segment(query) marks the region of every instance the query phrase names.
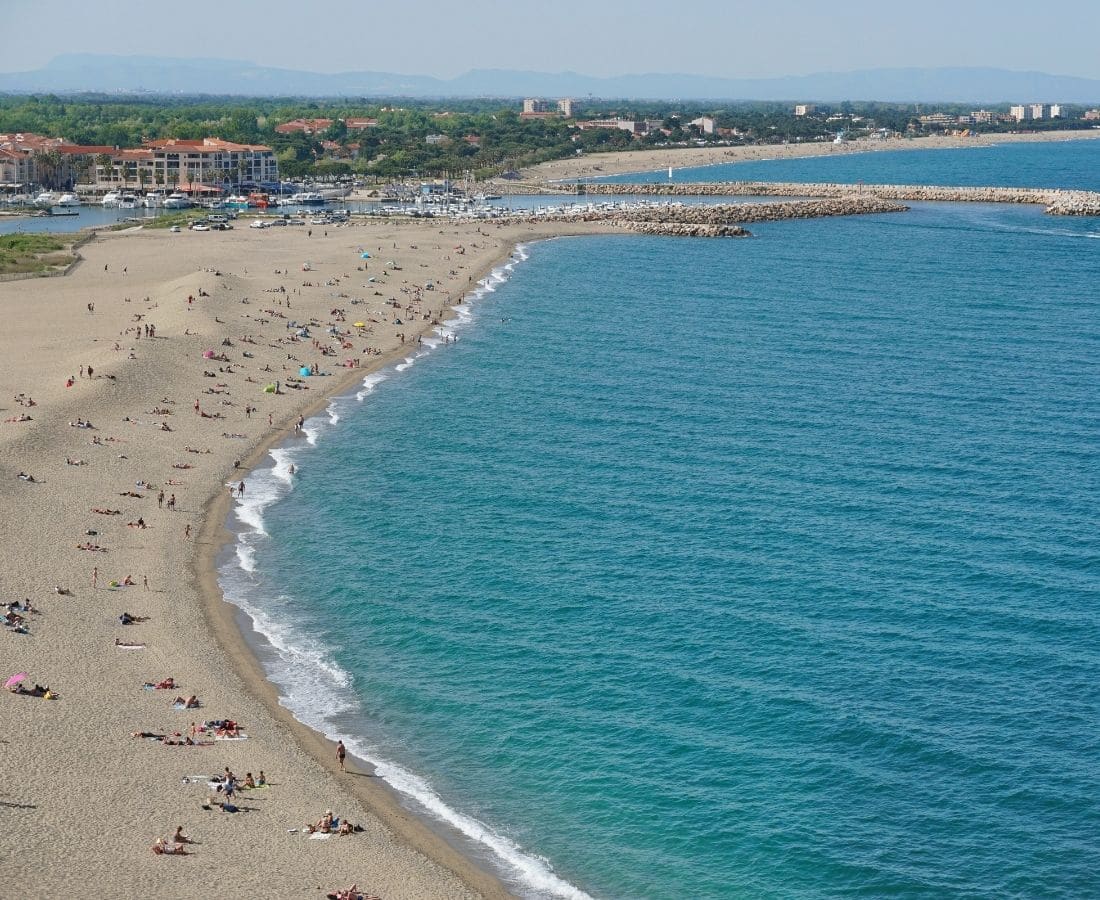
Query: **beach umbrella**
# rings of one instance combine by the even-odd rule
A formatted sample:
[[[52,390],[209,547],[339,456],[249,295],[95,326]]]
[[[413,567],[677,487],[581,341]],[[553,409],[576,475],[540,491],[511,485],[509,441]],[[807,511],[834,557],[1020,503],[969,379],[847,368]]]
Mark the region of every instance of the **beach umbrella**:
[[[215,354],[213,350],[207,350],[203,352],[203,358],[208,359],[213,358]]]
[[[276,389],[275,384],[268,384],[263,388],[263,392],[268,393],[275,393]]]
[[[29,673],[24,672],[13,675],[7,679],[4,685],[5,688],[9,688],[19,683],[27,678]]]
[[[301,366],[299,372],[302,377],[306,377],[310,376],[311,372],[310,368],[306,366]]]
[[[360,321],[361,322],[358,322],[354,323],[354,327],[358,328],[362,328],[366,327],[365,323]]]
[[[361,258],[363,259],[367,259],[371,258],[370,254],[365,252],[361,254]]]

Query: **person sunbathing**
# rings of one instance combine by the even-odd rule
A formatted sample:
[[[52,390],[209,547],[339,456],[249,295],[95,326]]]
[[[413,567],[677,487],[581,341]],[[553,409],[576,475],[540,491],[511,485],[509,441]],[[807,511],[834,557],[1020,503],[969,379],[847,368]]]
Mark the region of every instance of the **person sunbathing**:
[[[147,646],[143,643],[125,642],[117,638],[115,640],[115,646],[117,647],[130,648],[143,649]]]
[[[173,677],[170,676],[153,685],[154,689],[160,690],[163,689],[175,689],[176,685]]]
[[[354,827],[350,821],[345,819],[341,823],[337,833],[340,835],[349,835],[354,833]]]
[[[247,772],[243,784],[243,789],[253,789],[257,787],[252,775],[250,772]]]
[[[144,522],[143,517],[139,517],[138,520],[127,523],[127,527],[134,528],[144,529],[148,526]]]
[[[188,855],[187,851],[180,845],[166,840],[162,838],[158,838],[155,842],[152,848],[154,854],[161,855]]]
[[[91,509],[92,512],[103,515],[120,515],[122,511],[105,508],[96,507]]]
[[[188,838],[183,834],[182,826],[178,826],[172,839],[173,843],[182,845],[183,844],[189,844],[194,842]]]

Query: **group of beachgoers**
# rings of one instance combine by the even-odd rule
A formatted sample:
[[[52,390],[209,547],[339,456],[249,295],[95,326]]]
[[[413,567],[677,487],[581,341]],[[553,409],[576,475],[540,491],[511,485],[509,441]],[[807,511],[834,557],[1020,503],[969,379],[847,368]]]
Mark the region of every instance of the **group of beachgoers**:
[[[252,349],[264,344],[286,355],[280,372],[274,360],[262,366],[253,362],[253,349],[243,350],[239,361],[229,358],[235,342],[224,338],[221,352],[204,351],[195,368],[216,381],[193,404],[194,418],[185,430],[190,441],[181,448],[193,460],[169,462],[171,475],[184,472],[196,482],[210,478],[198,465],[215,451],[197,442],[210,430],[205,420],[221,420],[239,414],[244,425],[259,411],[250,398],[241,407],[234,404],[231,380],[236,375],[246,392],[284,395],[282,388],[308,389],[305,378],[324,374],[317,362],[304,362],[297,357],[305,347],[324,358],[345,355],[357,366],[355,341],[362,344],[374,327],[347,328],[348,310],[336,305],[329,321],[289,321],[286,315],[273,307],[256,316],[245,314],[251,332],[237,339]],[[69,546],[80,551],[107,554],[125,542],[118,541],[118,525],[141,532],[166,526],[157,511],[178,512],[177,497],[170,489],[186,483],[172,476],[156,484],[144,478],[110,495],[123,498],[125,504],[102,500],[89,511],[107,520],[86,529],[80,539]],[[187,730],[171,728],[131,731],[132,736],[167,748],[214,747],[218,742],[247,740],[237,720],[223,718],[194,723]],[[142,639],[140,625],[151,620],[135,602],[138,597],[153,596],[147,575],[101,577],[99,565],[91,567],[91,590],[128,591],[140,587],[117,617],[118,624],[138,636],[132,640],[114,636],[113,646],[120,650],[145,650],[150,645]],[[239,803],[240,792],[267,788],[269,781],[263,770],[238,780],[227,765],[224,774],[208,778],[214,791],[201,808],[229,813],[250,811]],[[66,421],[71,428],[89,432],[85,441],[93,453],[109,450],[120,459],[127,459],[126,444],[135,438],[109,435],[112,426],[82,414]],[[423,311],[424,290],[435,290],[435,285],[411,286],[403,282],[404,299],[390,298],[393,323],[422,318],[438,324],[444,309]],[[148,427],[170,434],[176,401],[164,395],[120,421],[127,430]],[[142,339],[141,348],[169,338],[138,315],[113,344],[116,351],[136,360],[136,347],[125,348],[125,341]],[[6,603],[3,614],[5,630],[26,636],[39,610],[27,599]],[[172,691],[171,710],[193,710],[205,706],[196,694],[183,692],[173,676],[143,682],[145,691]],[[319,835],[351,835],[363,829],[328,809],[317,821],[305,824],[303,831]],[[152,849],[157,856],[190,855],[194,843],[179,825],[171,837],[157,837]],[[64,379],[64,386],[79,398],[79,384],[91,378],[117,382],[122,376],[95,371],[91,365],[81,365],[79,372]],[[25,410],[4,420],[8,423],[31,423],[31,408],[39,419],[49,418],[29,395],[19,392],[13,400]],[[56,700],[58,694],[46,685],[28,687],[21,680],[7,687],[12,694]],[[343,900],[378,900],[354,886],[328,895]],[[71,454],[64,457],[67,466],[97,468],[98,458]],[[224,439],[245,440],[259,435],[227,431],[222,425],[216,431]],[[246,483],[238,478],[228,486],[235,499],[245,497]],[[21,470],[17,477],[31,486],[44,484],[37,476]],[[364,310],[362,317],[374,324],[388,323],[391,317],[371,315]],[[56,585],[53,592],[62,597],[76,596],[72,588]],[[346,274],[329,279],[327,287],[338,287],[352,276]],[[292,302],[284,286],[278,304],[289,311]],[[323,288],[321,282],[305,284],[292,292],[300,297],[307,288]],[[381,354],[383,349],[363,344],[362,355]],[[192,537],[190,520],[181,528],[185,539]],[[339,768],[344,769],[344,747],[338,747]],[[187,298],[188,310],[199,306],[193,294]],[[304,431],[304,418],[297,418],[295,433]],[[395,263],[383,275],[402,271]],[[202,364],[219,365],[215,371],[201,369]],[[273,412],[267,412],[267,426],[274,425]],[[97,314],[93,303],[87,304],[89,316]],[[372,287],[386,284],[372,276]],[[257,377],[243,376],[251,366]],[[198,298],[212,296],[200,288]],[[156,510],[147,503],[155,496]],[[324,329],[325,339],[313,336]]]

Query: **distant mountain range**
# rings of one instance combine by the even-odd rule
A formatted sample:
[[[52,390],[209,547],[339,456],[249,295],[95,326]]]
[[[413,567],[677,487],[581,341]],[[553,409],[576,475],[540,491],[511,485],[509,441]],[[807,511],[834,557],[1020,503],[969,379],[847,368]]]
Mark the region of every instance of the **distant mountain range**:
[[[760,79],[735,79],[683,74],[639,74],[601,78],[571,72],[551,73],[505,70],[473,70],[452,79],[378,72],[317,73],[262,66],[250,62],[216,59],[182,59],[84,54],[59,55],[41,70],[0,74],[0,92],[100,92],[335,97],[511,97],[532,96],[619,99],[672,99],[837,102],[845,100],[945,103],[1061,102],[1091,104],[1100,102],[1100,80],[989,68],[897,68]]]

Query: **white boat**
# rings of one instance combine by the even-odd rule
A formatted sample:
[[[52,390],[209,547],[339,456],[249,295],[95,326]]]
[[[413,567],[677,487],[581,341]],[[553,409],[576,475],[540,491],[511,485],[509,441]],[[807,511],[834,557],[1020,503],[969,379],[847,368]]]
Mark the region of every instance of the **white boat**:
[[[110,191],[104,195],[101,201],[103,207],[116,207],[119,205],[121,194],[115,191]]]
[[[345,198],[350,192],[350,189],[343,187],[338,188],[323,188],[318,191],[323,201],[327,201]]]
[[[316,192],[301,192],[293,195],[290,199],[292,204],[300,204],[304,205],[319,204],[323,204],[325,200],[324,196],[320,193]]]
[[[62,193],[56,201],[55,205],[63,207],[78,207],[82,204],[79,198],[75,193]]]
[[[45,191],[42,192],[34,198],[33,203],[36,206],[45,208],[49,208],[56,205],[56,196],[51,192]]]
[[[146,194],[143,202],[146,208],[158,208],[163,206],[165,198],[163,194],[159,192],[150,192]]]
[[[119,198],[118,207],[121,209],[133,209],[137,207],[138,203],[138,198],[133,194],[122,193]]]
[[[163,202],[164,209],[183,209],[188,208],[192,205],[190,199],[180,193],[171,193]]]

